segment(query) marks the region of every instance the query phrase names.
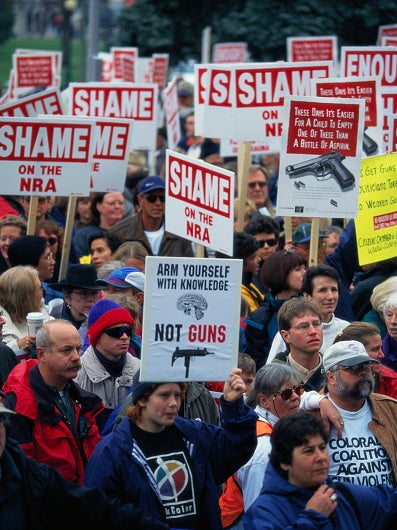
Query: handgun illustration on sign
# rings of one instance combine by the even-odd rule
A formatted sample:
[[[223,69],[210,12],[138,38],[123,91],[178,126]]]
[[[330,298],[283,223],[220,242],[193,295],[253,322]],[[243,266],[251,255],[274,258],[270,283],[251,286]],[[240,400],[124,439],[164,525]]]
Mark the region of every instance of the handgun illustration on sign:
[[[285,168],[286,174],[292,179],[301,178],[307,175],[314,175],[317,180],[326,180],[331,177],[335,179],[343,192],[347,191],[353,188],[355,184],[355,179],[352,173],[344,166],[342,162],[346,157],[337,151],[331,151],[330,153],[302,162],[298,163],[294,165],[290,165]]]
[[[203,357],[214,353],[216,352],[209,352],[206,348],[200,349],[201,348],[193,349],[181,349],[177,346],[172,356],[172,361],[171,366],[173,366],[176,359],[183,357],[184,359],[185,373],[185,377],[187,380],[189,376],[190,362],[192,360],[197,356]]]
[[[363,140],[363,149],[364,153],[368,156],[374,155],[378,153],[378,146],[377,142],[370,137],[365,131],[366,131],[368,127],[364,127]]]

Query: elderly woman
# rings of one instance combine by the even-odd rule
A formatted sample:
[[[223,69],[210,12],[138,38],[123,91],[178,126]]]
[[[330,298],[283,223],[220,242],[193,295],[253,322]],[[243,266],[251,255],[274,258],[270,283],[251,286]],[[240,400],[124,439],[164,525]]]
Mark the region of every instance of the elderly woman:
[[[42,313],[44,322],[51,319],[43,302],[42,297],[42,289],[37,270],[29,266],[17,266],[9,269],[0,276],[0,308],[6,321],[3,328],[3,341],[19,355],[28,355],[32,353],[32,348],[35,342],[35,335],[29,333],[26,318],[27,314],[31,312],[38,312]]]
[[[270,436],[276,423],[284,416],[298,412],[300,408],[305,409],[319,409],[322,416],[339,427],[338,419],[339,415],[330,401],[321,397],[317,392],[305,392],[298,373],[288,365],[276,363],[271,363],[261,368],[255,376],[253,388],[247,399],[246,405],[254,406],[259,419],[256,427],[258,444],[254,454],[250,460],[238,470],[236,474],[227,481],[225,490],[220,499],[220,505],[224,527],[237,529],[244,528],[241,521],[242,514],[256,499],[260,494],[271,447]]]
[[[393,292],[386,300],[383,310],[383,314],[387,331],[387,333],[382,342],[382,348],[385,357],[382,361],[382,363],[391,368],[397,372],[397,293]]]
[[[271,436],[272,447],[261,493],[255,502],[248,510],[243,519],[245,527],[254,530],[291,530],[295,529],[326,530],[383,530],[394,528],[397,515],[397,490],[384,485],[370,487],[347,483],[329,483],[327,480],[330,458],[327,448],[328,437],[323,424],[319,419],[306,412],[284,416],[276,425]]]

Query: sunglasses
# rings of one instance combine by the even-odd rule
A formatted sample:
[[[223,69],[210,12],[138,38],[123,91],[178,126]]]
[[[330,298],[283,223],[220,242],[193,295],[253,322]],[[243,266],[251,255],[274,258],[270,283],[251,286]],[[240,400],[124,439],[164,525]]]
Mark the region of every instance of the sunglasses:
[[[277,244],[277,240],[275,239],[270,239],[266,240],[258,240],[259,246],[259,248],[263,248],[266,243],[269,247],[273,247]]]
[[[293,393],[298,394],[296,395],[301,396],[304,392],[305,391],[303,382],[300,384],[296,386],[284,389],[281,391],[276,392],[273,397],[275,398],[279,394],[282,399],[282,400],[286,401],[290,399]]]
[[[261,188],[263,188],[267,186],[269,184],[266,182],[260,181],[256,181],[254,182],[250,182],[248,183],[248,187],[252,189],[258,186]]]
[[[165,202],[165,195],[163,194],[159,194],[151,193],[144,196],[149,203],[155,203],[158,198],[162,204],[163,203]]]
[[[124,332],[128,337],[131,337],[132,333],[132,327],[130,326],[120,326],[116,327],[113,327],[105,329],[104,332],[107,335],[112,338],[119,339],[123,336]]]
[[[365,363],[358,364],[354,366],[348,367],[350,366],[339,365],[339,367],[338,368],[348,372],[354,375],[357,375],[363,371],[365,371],[369,372],[371,369],[370,363],[369,362],[365,362]]]

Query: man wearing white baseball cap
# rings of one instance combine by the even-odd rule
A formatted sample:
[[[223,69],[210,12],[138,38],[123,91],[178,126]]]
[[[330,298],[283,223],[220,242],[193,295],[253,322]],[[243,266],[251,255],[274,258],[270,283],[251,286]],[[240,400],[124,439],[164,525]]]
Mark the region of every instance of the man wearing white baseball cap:
[[[332,428],[328,445],[330,456],[330,477],[335,481],[349,482],[369,486],[384,484],[397,487],[397,401],[385,395],[373,393],[373,380],[371,365],[375,360],[368,355],[362,343],[354,340],[337,342],[328,348],[323,355],[323,362],[327,380],[328,397],[342,415],[344,427],[342,437],[338,439],[336,429]]]

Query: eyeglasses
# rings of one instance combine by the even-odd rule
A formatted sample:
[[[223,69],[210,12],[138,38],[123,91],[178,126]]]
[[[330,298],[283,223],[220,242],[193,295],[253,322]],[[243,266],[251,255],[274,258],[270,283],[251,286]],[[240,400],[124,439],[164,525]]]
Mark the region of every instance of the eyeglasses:
[[[349,367],[350,366],[339,365],[338,368],[342,370],[350,373],[354,375],[357,375],[363,371],[367,372],[371,371],[371,363],[369,362],[365,362],[360,364],[359,364]]]
[[[280,395],[281,399],[285,401],[289,400],[292,396],[293,393],[298,394],[296,395],[301,396],[303,394],[305,390],[304,385],[303,383],[299,384],[299,385],[284,389],[275,393],[273,397],[275,398],[278,395]]]
[[[163,203],[165,202],[165,196],[164,194],[160,194],[150,193],[150,194],[143,195],[149,203],[155,203],[158,198],[162,204]]]
[[[5,427],[9,427],[11,423],[11,419],[10,414],[0,414],[0,424],[4,426]]]
[[[263,248],[266,243],[269,247],[273,247],[277,244],[277,240],[275,239],[270,239],[266,240],[258,240],[259,246],[261,248]]]
[[[311,325],[316,330],[321,328],[322,326],[322,322],[318,320],[317,320],[310,323],[308,322],[304,322],[296,326],[291,326],[290,330],[291,329],[294,329],[298,331],[308,331]]]
[[[292,248],[288,248],[284,250],[284,256],[286,256],[288,254],[295,254],[296,252],[296,250]]]
[[[117,326],[119,327],[114,327],[105,329],[104,332],[107,335],[112,338],[119,339],[121,338],[124,333],[129,337],[131,337],[132,333],[132,327],[130,326]]]
[[[51,262],[50,261],[54,260],[53,259],[53,253],[51,252],[45,256],[44,255],[41,259]]]
[[[268,183],[263,181],[253,181],[255,182],[250,182],[248,183],[248,187],[252,189],[258,186],[261,188],[268,186]]]
[[[99,295],[99,290],[74,290],[70,292],[74,294],[75,294],[79,297],[84,298],[93,297],[97,298]]]
[[[1,242],[5,242],[9,241],[11,243],[17,239],[17,237],[11,236],[1,236],[0,239]]]

